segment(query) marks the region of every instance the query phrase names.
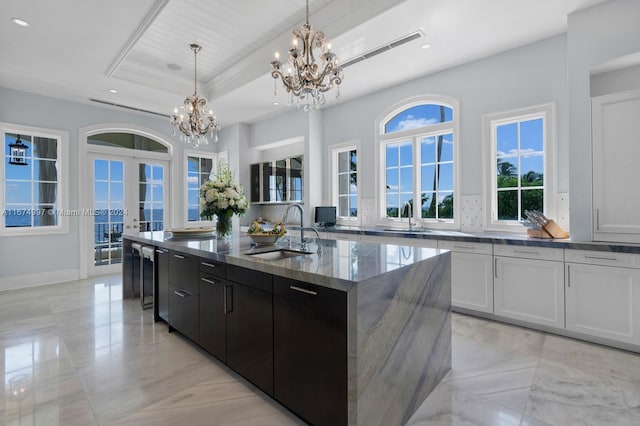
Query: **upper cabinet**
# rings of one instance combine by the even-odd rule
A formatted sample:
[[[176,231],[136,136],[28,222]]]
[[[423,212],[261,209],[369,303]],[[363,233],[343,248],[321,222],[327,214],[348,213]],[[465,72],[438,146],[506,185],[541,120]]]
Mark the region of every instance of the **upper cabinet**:
[[[296,156],[278,160],[254,164],[250,166],[251,180],[251,203],[274,203],[301,202],[303,199],[303,156]]]
[[[637,162],[640,156],[640,90],[625,91],[592,98],[593,154],[593,239],[597,241],[632,242],[640,242],[640,206],[640,186],[635,184],[637,177]]]

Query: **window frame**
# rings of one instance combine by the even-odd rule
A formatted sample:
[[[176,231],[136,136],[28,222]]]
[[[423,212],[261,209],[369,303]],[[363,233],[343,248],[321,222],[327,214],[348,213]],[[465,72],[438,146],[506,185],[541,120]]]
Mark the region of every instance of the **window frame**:
[[[543,104],[496,113],[482,115],[482,127],[484,154],[484,192],[483,197],[485,201],[485,229],[495,231],[503,231],[517,233],[526,233],[526,228],[516,220],[497,220],[497,145],[496,130],[498,126],[507,124],[518,123],[543,118],[543,171],[544,175],[543,194],[543,213],[550,218],[555,218],[557,214],[557,199],[556,140],[556,123],[555,102]],[[523,187],[518,185],[518,189]]]
[[[69,222],[68,217],[75,214],[69,210],[68,201],[69,185],[67,160],[69,153],[69,135],[67,131],[29,126],[1,122],[0,127],[0,136],[6,145],[6,134],[17,134],[53,139],[57,140],[56,154],[57,172],[57,192],[56,197],[58,224],[50,226],[7,227],[5,222],[6,200],[6,175],[7,159],[4,146],[0,155],[2,160],[0,164],[0,207],[1,211],[0,218],[0,235],[8,237],[15,236],[61,234],[69,233]]]
[[[228,152],[224,151],[219,153],[187,149],[185,149],[183,159],[184,170],[183,177],[183,186],[185,197],[184,208],[183,212],[184,216],[184,226],[210,226],[212,221],[200,218],[196,221],[189,221],[189,215],[188,208],[189,210],[188,197],[189,188],[188,181],[188,171],[187,162],[189,157],[196,157],[200,160],[202,158],[211,159],[213,162],[213,169],[212,174],[215,175],[219,163],[228,163]]]
[[[436,135],[451,133],[453,138],[453,219],[434,219],[421,217],[421,209],[413,209],[413,223],[419,227],[439,229],[459,229],[461,224],[460,211],[460,133],[459,129],[460,117],[460,109],[458,100],[449,96],[439,95],[422,95],[399,102],[382,114],[376,122],[376,154],[377,158],[376,177],[376,199],[377,213],[376,218],[378,226],[385,226],[403,228],[407,226],[408,220],[404,218],[386,218],[386,190],[385,185],[386,175],[385,149],[387,144],[404,141],[410,139],[413,146],[413,200],[420,196],[418,189],[420,181],[421,157],[420,145],[423,138]],[[417,128],[389,133],[384,133],[386,123],[404,111],[417,106],[427,104],[442,105],[452,109],[452,120],[446,122],[433,124]]]
[[[359,226],[362,222],[361,210],[362,200],[360,188],[360,170],[361,142],[358,140],[333,145],[329,146],[329,163],[331,166],[331,205],[336,206],[336,224],[347,226]],[[340,216],[339,201],[339,153],[348,152],[355,150],[358,163],[356,170],[356,174],[358,181],[356,188],[357,206],[357,215],[353,217]]]

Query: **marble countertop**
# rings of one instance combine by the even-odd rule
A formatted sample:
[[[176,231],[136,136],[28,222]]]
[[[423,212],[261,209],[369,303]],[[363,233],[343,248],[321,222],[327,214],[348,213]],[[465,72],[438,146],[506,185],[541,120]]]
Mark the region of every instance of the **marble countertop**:
[[[390,236],[411,239],[430,239],[454,241],[499,244],[523,246],[530,246],[587,250],[628,253],[640,253],[640,244],[574,241],[570,239],[542,239],[532,238],[522,234],[490,232],[467,232],[429,229],[412,231],[399,229],[391,231],[391,230],[373,227],[355,227],[338,226],[318,229],[324,232],[344,233],[357,235]]]
[[[176,238],[161,231],[124,236],[125,239],[198,256],[256,270],[344,291],[349,291],[359,283],[404,267],[408,267],[419,262],[431,259],[442,254],[445,250],[416,247],[411,245],[383,244],[363,242],[321,239],[308,244],[309,254],[276,260],[264,260],[247,254],[273,250],[277,248],[287,248],[287,245],[253,246],[249,237],[235,232],[231,240],[221,242],[214,237],[190,237]]]

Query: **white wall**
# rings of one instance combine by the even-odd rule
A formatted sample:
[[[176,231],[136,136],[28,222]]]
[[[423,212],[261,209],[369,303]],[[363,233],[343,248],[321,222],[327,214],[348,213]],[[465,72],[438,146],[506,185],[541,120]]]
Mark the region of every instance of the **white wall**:
[[[167,119],[151,115],[71,102],[12,90],[0,87],[0,122],[4,122],[50,129],[62,130],[69,133],[69,157],[65,159],[69,166],[67,205],[60,208],[79,209],[92,207],[79,205],[79,181],[87,178],[80,176],[78,164],[85,159],[79,157],[79,129],[104,123],[118,123],[129,124],[134,128],[150,130],[159,135],[163,135],[165,140],[174,142],[174,158],[179,160],[171,162],[179,177],[184,174],[183,153],[183,144],[171,135],[171,127]],[[65,234],[34,236],[3,236],[0,240],[0,290],[9,288],[40,284],[76,278],[79,272],[79,253],[80,217],[69,217],[69,232]],[[175,195],[174,203],[184,203],[183,181],[179,182],[172,181]],[[210,145],[199,149],[212,150],[214,146]],[[183,219],[174,217],[174,223]],[[183,216],[182,209],[178,209]]]
[[[570,165],[571,208],[570,217],[572,239],[579,241],[590,241],[592,237],[592,223],[593,219],[592,198],[591,110],[590,105],[590,70],[592,66],[619,57],[640,52],[640,26],[637,21],[640,16],[640,0],[612,0],[601,5],[569,15],[568,20],[568,36],[567,51],[569,94]]]

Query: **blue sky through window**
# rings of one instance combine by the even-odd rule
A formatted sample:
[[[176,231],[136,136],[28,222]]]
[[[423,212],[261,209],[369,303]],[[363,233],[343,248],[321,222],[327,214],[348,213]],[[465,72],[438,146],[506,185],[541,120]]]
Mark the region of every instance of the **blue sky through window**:
[[[452,108],[444,106],[444,120],[441,120],[441,105],[431,104],[422,104],[404,110],[388,121],[385,125],[384,133],[386,134],[419,128],[442,122],[448,122],[453,120],[453,112]]]

